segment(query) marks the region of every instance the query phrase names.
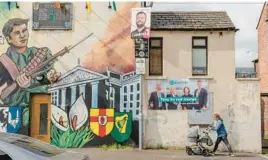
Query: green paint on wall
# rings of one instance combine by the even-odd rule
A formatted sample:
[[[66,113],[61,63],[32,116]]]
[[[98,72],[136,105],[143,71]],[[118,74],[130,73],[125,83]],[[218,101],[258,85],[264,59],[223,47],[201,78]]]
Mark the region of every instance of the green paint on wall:
[[[29,124],[29,106],[28,106],[24,108],[23,109],[22,116],[23,126],[28,126]]]
[[[73,131],[70,129],[66,131],[59,130],[56,126],[52,124],[51,129],[51,144],[56,146],[60,148],[80,148],[92,140],[93,140],[94,136],[94,135],[88,126],[80,128],[79,130],[75,131]]]
[[[0,10],[3,11],[9,11],[8,4],[7,2],[0,2]],[[16,8],[16,3],[15,2],[11,2],[11,8],[10,6],[11,10],[15,8]]]

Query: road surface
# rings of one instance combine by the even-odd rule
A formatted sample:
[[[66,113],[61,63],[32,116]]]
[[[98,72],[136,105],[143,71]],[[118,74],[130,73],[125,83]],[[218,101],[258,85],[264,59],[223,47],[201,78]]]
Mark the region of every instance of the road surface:
[[[268,158],[256,154],[244,153],[235,153],[235,157],[230,157],[225,153],[216,153],[216,156],[212,157],[194,156],[189,156],[184,152],[186,151],[178,151],[156,150],[142,150],[142,151],[134,149],[112,150],[105,150],[93,148],[80,148],[82,149],[76,148],[78,149],[68,149],[71,151],[78,152],[84,154],[89,155],[91,160],[117,160],[121,159],[132,160],[207,160],[230,160],[228,159],[233,160],[231,159],[238,160],[268,160]]]

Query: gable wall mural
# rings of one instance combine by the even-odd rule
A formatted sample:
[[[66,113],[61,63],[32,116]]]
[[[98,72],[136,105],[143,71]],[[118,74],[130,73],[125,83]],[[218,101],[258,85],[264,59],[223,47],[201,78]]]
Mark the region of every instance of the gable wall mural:
[[[109,10],[109,2],[95,2],[90,4],[83,2],[72,3],[72,5],[63,9],[73,9],[72,30],[33,30],[32,10],[40,9],[32,3],[19,3],[19,8],[14,7],[16,3],[11,3],[10,10],[6,2],[0,2],[0,26],[2,30],[0,37],[4,41],[0,45],[0,93],[1,97],[0,118],[0,132],[8,132],[29,135],[29,119],[31,93],[51,93],[51,144],[64,148],[82,147],[106,144],[117,142],[131,142],[138,146],[138,120],[140,103],[140,77],[135,73],[134,41],[130,38],[131,18],[131,8],[140,7],[139,2],[118,2]],[[57,52],[66,46],[73,45],[90,33],[94,34],[68,52],[56,58]],[[58,14],[64,14],[61,7],[51,3],[50,9],[52,18],[50,23],[56,22]]]

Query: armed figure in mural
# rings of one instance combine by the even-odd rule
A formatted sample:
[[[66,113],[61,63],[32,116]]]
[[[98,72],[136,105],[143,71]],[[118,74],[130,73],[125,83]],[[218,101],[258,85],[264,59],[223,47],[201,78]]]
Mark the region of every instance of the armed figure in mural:
[[[0,99],[2,103],[10,106],[27,105],[29,102],[29,93],[42,92],[46,92],[47,88],[42,85],[50,83],[54,77],[59,77],[59,73],[55,72],[53,68],[53,62],[45,66],[43,73],[35,77],[26,74],[32,72],[41,64],[46,60],[52,57],[51,51],[46,47],[40,48],[27,46],[29,38],[29,34],[27,25],[29,20],[27,19],[14,18],[6,22],[2,30],[2,32],[6,39],[9,45],[9,47],[5,53],[1,55],[0,60]]]
[[[27,46],[29,38],[28,23],[29,19],[13,18],[6,22],[2,30],[4,36],[9,45],[8,51],[0,56],[0,103],[10,106],[24,106],[29,104],[30,97],[30,93],[41,93],[47,92],[48,83],[52,83],[59,78],[60,74],[54,70],[53,66],[58,57],[63,55],[93,34],[92,33],[81,41],[73,46],[64,48],[58,52],[52,55],[50,50],[46,47],[39,48],[35,47],[29,47]]]

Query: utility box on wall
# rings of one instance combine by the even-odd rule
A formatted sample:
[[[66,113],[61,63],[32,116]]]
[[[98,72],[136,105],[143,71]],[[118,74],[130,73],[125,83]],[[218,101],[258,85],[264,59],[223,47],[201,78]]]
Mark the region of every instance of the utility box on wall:
[[[205,125],[212,124],[213,122],[213,111],[214,105],[213,92],[209,92],[208,95],[208,108],[205,110],[188,110],[188,123],[191,125]]]

